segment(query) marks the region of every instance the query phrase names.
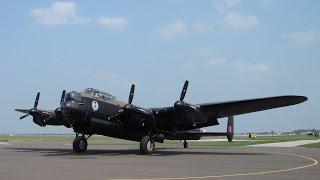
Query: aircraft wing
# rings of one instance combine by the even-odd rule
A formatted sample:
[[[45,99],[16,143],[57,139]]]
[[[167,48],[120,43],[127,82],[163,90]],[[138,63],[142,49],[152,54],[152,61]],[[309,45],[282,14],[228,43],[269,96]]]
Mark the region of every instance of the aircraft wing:
[[[217,118],[222,118],[237,115],[249,113],[271,109],[283,107],[298,104],[303,102],[307,100],[307,97],[301,96],[277,96],[275,97],[271,97],[252,99],[232,101],[199,104],[193,105],[187,104],[179,109],[172,107],[158,108],[152,109],[158,117],[164,121],[171,122],[177,124],[202,124],[206,126],[219,125]],[[199,127],[198,125],[194,127]]]
[[[204,127],[218,125],[219,123],[217,119],[225,117],[231,118],[235,115],[243,114],[276,108],[293,105],[304,102],[308,99],[303,96],[281,96],[261,98],[214,103],[196,104],[190,104],[184,101],[184,98],[186,94],[188,85],[188,81],[185,81],[179,100],[175,102],[173,106],[169,107],[145,109],[131,104],[133,98],[135,86],[134,83],[131,87],[128,104],[117,112],[109,116],[108,120],[117,122],[120,121],[124,124],[134,124],[132,125],[139,124],[143,127],[146,126],[151,126],[156,124],[164,130],[171,130],[178,131]]]
[[[221,118],[236,115],[244,114],[271,109],[283,107],[298,104],[303,102],[307,100],[309,98],[302,96],[277,96],[275,97],[270,97],[264,98],[252,99],[233,101],[214,103],[198,104],[199,108],[200,106],[200,111],[206,115],[206,116],[211,117]]]

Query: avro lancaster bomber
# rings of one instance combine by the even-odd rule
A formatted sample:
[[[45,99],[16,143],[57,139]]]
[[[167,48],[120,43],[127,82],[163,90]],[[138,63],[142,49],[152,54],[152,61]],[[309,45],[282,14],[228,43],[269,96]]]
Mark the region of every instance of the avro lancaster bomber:
[[[211,103],[197,104],[191,104],[184,101],[188,86],[188,81],[185,81],[180,97],[172,106],[157,108],[145,108],[132,104],[134,95],[135,85],[132,85],[127,103],[117,100],[114,96],[99,90],[91,88],[86,89],[82,92],[71,91],[67,93],[63,90],[60,103],[60,107],[54,110],[46,110],[38,108],[40,93],[38,92],[35,100],[34,107],[30,109],[14,109],[25,114],[19,118],[22,119],[30,115],[33,117],[33,122],[42,127],[47,125],[62,126],[73,129],[76,134],[73,144],[73,150],[77,153],[82,153],[86,151],[88,146],[87,139],[95,134],[128,140],[140,142],[140,150],[142,154],[151,154],[155,148],[155,142],[163,143],[165,139],[183,141],[184,148],[188,147],[187,140],[197,140],[204,136],[226,136],[229,142],[232,142],[234,131],[234,116],[254,112],[293,105],[301,103],[307,100],[307,97],[301,96],[281,96],[253,99]],[[218,118],[228,118],[226,132],[204,132],[200,128],[211,126],[219,125]]]

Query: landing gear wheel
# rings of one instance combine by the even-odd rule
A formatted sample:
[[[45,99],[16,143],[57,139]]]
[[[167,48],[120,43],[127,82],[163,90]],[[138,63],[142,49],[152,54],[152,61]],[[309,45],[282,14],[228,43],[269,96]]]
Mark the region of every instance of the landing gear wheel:
[[[73,144],[73,149],[75,153],[82,153],[86,151],[87,150],[88,142],[87,144],[87,139],[85,137],[81,136],[78,136],[74,139]]]
[[[143,154],[149,154],[153,153],[153,152],[155,148],[155,143],[151,140],[150,136],[145,136],[141,139],[140,146],[140,152]]]
[[[183,144],[184,148],[188,148],[188,143],[185,139]]]

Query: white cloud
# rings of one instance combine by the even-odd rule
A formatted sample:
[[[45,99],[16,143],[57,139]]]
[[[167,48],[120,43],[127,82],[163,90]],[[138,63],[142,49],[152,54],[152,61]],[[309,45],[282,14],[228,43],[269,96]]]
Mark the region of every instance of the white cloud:
[[[184,21],[180,20],[176,20],[162,27],[156,28],[155,31],[159,36],[163,38],[170,39],[174,38],[180,35],[187,35],[189,31],[187,27],[187,26]]]
[[[218,23],[223,26],[230,28],[237,31],[240,30],[252,28],[258,26],[260,22],[257,16],[248,14],[247,15],[238,13],[236,12],[228,11],[230,12],[225,13],[222,18],[218,20]]]
[[[220,0],[220,4],[221,3],[227,8],[231,8],[237,5],[242,1],[240,0]]]
[[[259,19],[256,15],[241,13],[234,11],[235,7],[241,3],[241,0],[218,0],[220,1],[216,1],[216,3],[214,7],[217,11],[219,15],[218,19],[217,20],[217,25],[224,27],[229,28],[236,31],[241,30],[252,28],[258,26],[260,23]]]
[[[212,58],[214,55],[214,50],[213,48],[201,47],[203,48],[199,48],[192,51],[192,54],[195,56],[201,57],[202,59],[204,58],[208,58],[206,57]]]
[[[88,17],[81,17],[77,15],[78,8],[75,2],[54,2],[47,8],[41,8],[31,9],[30,14],[36,18],[36,22],[41,25],[50,26],[57,25],[61,25],[70,23],[75,24],[80,24],[89,23],[92,19]]]
[[[207,23],[209,22],[200,21],[198,22],[196,22],[191,25],[194,30],[198,32],[205,32],[213,30],[214,27],[213,24]]]
[[[225,64],[226,62],[227,61],[223,58],[215,58],[210,60],[209,60],[207,64],[208,67],[214,67]]]
[[[302,31],[290,33],[285,33],[281,35],[282,37],[287,39],[295,43],[300,44],[305,44],[320,43],[320,31],[312,30],[308,30],[310,31]]]
[[[216,0],[216,2],[214,6],[214,8],[219,12],[217,13],[223,14],[228,11],[228,10],[233,8],[242,2],[240,1],[242,0]]]
[[[206,69],[221,68],[225,69],[229,69],[233,71],[237,71],[242,72],[248,74],[266,74],[270,72],[270,68],[267,64],[257,63],[257,64],[244,61],[229,61],[223,58],[211,58],[213,59],[207,61],[195,60],[184,62],[182,65],[182,70],[187,72],[194,71],[201,71]]]
[[[271,7],[275,5],[276,4],[276,0],[260,0],[261,4],[265,6],[266,7]]]
[[[122,17],[106,17],[100,16],[102,17],[99,17],[97,22],[101,25],[107,27],[109,29],[114,30],[118,30],[122,29],[126,27],[128,23],[128,20],[126,18]]]
[[[236,62],[232,62],[231,65],[233,67],[237,70],[249,72],[254,73],[268,73],[270,70],[269,66],[265,64],[256,64],[240,61]]]
[[[108,82],[106,86],[109,87],[107,88],[113,92],[116,92],[120,89],[125,90],[126,93],[130,87],[132,83],[132,82],[127,79],[127,77],[125,78],[113,71],[113,70],[105,68],[92,68],[94,69],[89,68],[85,71],[85,75],[93,79],[92,80],[92,81],[103,82]],[[111,83],[111,87],[110,85]]]
[[[112,71],[108,69],[96,69],[92,74],[93,77],[97,79],[101,79],[106,80],[116,79],[117,77],[117,75]]]
[[[186,61],[181,66],[183,71],[188,71],[186,72],[194,71],[198,71],[209,70],[217,68],[227,70],[236,71],[248,74],[255,74],[253,75],[262,74],[266,74],[270,72],[270,68],[267,64],[261,63],[254,63],[247,61],[240,60],[240,61],[229,60],[223,57],[216,56],[214,53],[213,49],[204,47],[203,48],[195,49],[195,50],[191,52],[192,58],[192,60]]]
[[[182,64],[182,66],[181,66],[183,71],[193,71],[197,69],[202,66],[201,62],[198,60],[190,60],[192,61],[187,61]]]

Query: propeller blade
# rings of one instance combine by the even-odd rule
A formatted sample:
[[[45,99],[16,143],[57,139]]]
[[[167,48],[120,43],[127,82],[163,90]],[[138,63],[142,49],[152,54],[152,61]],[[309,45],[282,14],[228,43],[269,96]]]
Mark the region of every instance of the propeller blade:
[[[183,101],[185,97],[187,90],[189,81],[187,80],[186,80],[183,87],[180,98],[180,101]]]
[[[61,105],[62,103],[63,101],[64,103],[65,97],[66,90],[63,90],[60,102]]]
[[[136,85],[132,84],[129,96],[128,104],[131,104],[133,99],[134,94],[135,86]]]
[[[28,114],[30,113],[26,114],[20,117],[20,120],[24,118],[25,118],[31,114]]]
[[[39,100],[40,94],[40,92],[38,92],[35,100],[34,107],[35,108],[37,108]]]

